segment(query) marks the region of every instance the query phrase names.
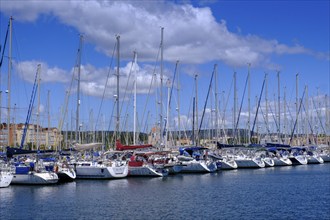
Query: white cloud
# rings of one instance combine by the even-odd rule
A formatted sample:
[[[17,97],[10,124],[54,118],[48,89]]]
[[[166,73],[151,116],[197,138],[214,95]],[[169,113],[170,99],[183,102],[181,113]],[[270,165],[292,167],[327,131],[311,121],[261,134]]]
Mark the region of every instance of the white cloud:
[[[105,86],[106,86],[105,97],[112,98],[114,94],[116,94],[117,81],[115,73],[116,73],[116,69],[111,69],[107,85],[106,84],[109,68],[97,68],[90,64],[81,65],[80,88],[82,93],[86,95],[99,97],[103,96]],[[41,61],[32,61],[14,62],[13,64],[14,69],[21,78],[33,84],[36,75],[38,63],[41,65],[41,83],[49,82],[56,83],[70,83],[73,73],[75,74],[74,79],[77,79],[77,69],[73,69],[69,72],[57,67],[50,67],[45,63]],[[148,65],[144,65],[141,67],[137,64],[137,94],[146,94],[150,91],[152,94],[160,80],[154,77],[153,67]],[[131,69],[132,63],[130,62],[120,69],[120,90],[123,94],[125,90],[129,94],[133,91],[134,73]],[[131,77],[129,75],[131,71]]]
[[[109,70],[108,68],[96,68],[91,65],[82,66],[81,73],[81,90],[84,94],[94,96],[102,97],[103,96],[105,85],[106,87],[105,96],[111,98],[116,94],[117,90],[116,91],[117,85],[116,69],[112,69],[109,75],[108,81],[107,83],[107,78]],[[153,73],[150,69],[150,66],[146,65],[142,67],[137,66],[137,94],[147,94],[151,85],[151,94],[156,87],[156,82],[154,81],[158,79],[153,78]],[[120,68],[120,76],[119,85],[122,99],[125,91],[129,95],[133,90],[133,84],[135,79],[134,74],[131,69],[132,64],[129,62],[124,67]],[[124,98],[127,99],[127,96]]]
[[[40,63],[40,78],[42,82],[58,82],[65,83],[69,81],[70,79],[70,73],[64,70],[57,67],[56,66],[51,68],[44,62],[40,61],[33,60],[31,61],[13,62],[13,66],[19,76],[25,80],[32,83],[34,82],[38,66]]]
[[[274,66],[269,59],[272,54],[302,54],[319,55],[299,45],[290,46],[280,43],[276,40],[267,40],[254,35],[243,36],[229,31],[225,21],[217,21],[209,7],[195,7],[189,4],[174,4],[173,2],[159,1],[136,2],[132,1],[27,1],[3,1],[1,7],[1,11],[14,16],[17,20],[28,21],[35,21],[42,14],[53,16],[66,25],[72,26],[85,35],[87,40],[95,45],[96,49],[110,56],[112,52],[116,34],[121,34],[121,55],[128,60],[133,50],[138,50],[140,59],[144,61],[154,61],[160,42],[160,26],[165,27],[164,36],[164,59],[173,62],[179,60],[185,63],[197,64],[217,60],[233,66],[245,66],[248,61],[255,66],[261,65],[269,67]]]

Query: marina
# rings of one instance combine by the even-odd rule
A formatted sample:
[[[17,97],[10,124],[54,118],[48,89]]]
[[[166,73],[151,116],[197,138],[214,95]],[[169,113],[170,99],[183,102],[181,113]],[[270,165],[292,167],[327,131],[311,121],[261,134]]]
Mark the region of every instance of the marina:
[[[59,1],[55,3],[31,0],[3,1],[0,8],[0,219],[153,219],[275,219],[330,219],[330,173],[329,20],[329,2],[294,1],[246,2],[198,1]],[[282,15],[276,18],[269,14]]]
[[[105,219],[185,219],[189,218],[202,219],[292,219],[298,218],[307,219],[328,219],[330,212],[329,202],[330,196],[330,163],[315,165],[286,166],[257,169],[241,169],[202,174],[180,174],[159,178],[141,177],[137,178],[133,177],[113,180],[82,180],[49,186],[23,186],[13,185],[9,187],[0,189],[1,196],[0,201],[1,206],[0,213],[2,218],[7,219]]]

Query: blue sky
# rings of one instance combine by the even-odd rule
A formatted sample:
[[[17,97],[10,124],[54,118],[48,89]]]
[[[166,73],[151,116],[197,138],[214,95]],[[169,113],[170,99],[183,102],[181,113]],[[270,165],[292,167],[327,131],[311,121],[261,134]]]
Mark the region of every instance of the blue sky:
[[[120,97],[124,97],[126,85],[130,88],[126,93],[130,95],[134,84],[132,77],[127,84],[134,49],[138,54],[137,86],[138,90],[137,101],[139,123],[142,128],[147,124],[149,129],[159,121],[159,107],[156,103],[159,96],[159,57],[156,63],[160,42],[160,27],[164,27],[164,83],[168,79],[172,80],[176,61],[180,60],[178,71],[180,78],[180,109],[182,124],[187,130],[191,125],[191,102],[194,91],[194,75],[198,73],[198,111],[201,117],[214,64],[218,64],[218,88],[221,116],[225,113],[222,95],[229,100],[226,110],[226,126],[230,127],[232,122],[233,92],[229,93],[234,71],[237,71],[237,93],[239,106],[242,98],[248,67],[247,63],[251,63],[251,103],[255,105],[255,97],[259,96],[264,75],[268,72],[268,102],[274,101],[274,93],[277,100],[277,84],[276,71],[280,71],[281,81],[281,99],[283,99],[285,86],[287,101],[292,105],[295,100],[295,77],[299,72],[299,96],[302,96],[304,86],[308,85],[308,98],[316,103],[315,112],[324,116],[326,108],[325,95],[329,96],[330,91],[329,54],[329,1],[18,1],[5,1],[0,2],[0,41],[3,45],[9,19],[13,15],[13,64],[11,94],[11,114],[16,123],[25,121],[37,65],[41,63],[41,90],[40,105],[42,126],[47,127],[47,94],[50,90],[50,104],[51,126],[58,126],[65,103],[65,94],[69,89],[76,60],[80,34],[84,35],[81,75],[81,121],[85,129],[91,129],[97,122],[98,128],[113,129],[114,125],[110,122],[116,88],[115,74],[116,60],[110,67],[116,34],[120,35],[121,54],[120,71]],[[133,122],[133,99],[125,97],[121,114],[121,129],[131,129]],[[68,113],[63,130],[67,127],[74,128],[74,120],[76,97],[76,81],[74,81],[68,107]],[[4,62],[1,68],[1,91],[7,90],[8,48],[6,48]],[[172,127],[177,123],[177,93],[174,89],[170,119]],[[240,127],[246,126],[247,98],[247,93],[243,103]],[[3,92],[1,121],[6,121],[7,109],[6,97]],[[210,108],[215,109],[214,100],[215,92],[213,86],[206,113],[210,116]],[[165,115],[167,90],[163,88],[164,97],[163,110]],[[158,84],[150,83],[155,72]],[[108,85],[105,89],[109,67],[111,71]],[[147,94],[150,87],[152,92],[147,104]],[[209,116],[204,124],[211,123]],[[101,101],[104,92],[105,100]],[[36,121],[35,113],[32,122]]]

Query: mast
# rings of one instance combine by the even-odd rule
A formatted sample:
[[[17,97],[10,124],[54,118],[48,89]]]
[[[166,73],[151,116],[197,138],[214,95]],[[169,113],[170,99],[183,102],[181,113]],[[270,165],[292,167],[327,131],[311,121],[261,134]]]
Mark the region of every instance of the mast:
[[[305,127],[306,143],[307,146],[309,143],[309,139],[308,128],[307,124],[309,116],[309,110],[308,95],[308,87],[306,84],[306,94],[305,101],[306,115],[304,119]]]
[[[167,89],[168,95],[167,93],[168,98],[167,103],[167,107],[166,124],[165,141],[165,146],[167,149],[168,145],[168,138],[169,128],[169,124],[170,118],[169,120],[170,110],[170,99],[171,87],[171,83],[169,79],[168,79],[166,83],[167,87]]]
[[[16,123],[16,116],[17,118],[16,113],[16,108],[17,110],[16,106],[16,102],[14,105],[14,114],[12,122],[13,124],[13,129],[12,127],[13,131],[13,134],[15,134],[16,134],[16,128],[17,130]],[[13,135],[13,139],[12,137],[13,140],[12,141],[15,146],[16,144],[16,140],[15,135]]]
[[[120,35],[118,35],[116,36],[117,42],[117,71],[116,75],[117,81],[117,86],[116,103],[116,112],[117,110],[116,119],[116,136],[117,136],[115,140],[120,138],[119,131],[120,119],[119,102],[119,74],[120,56]]]
[[[304,96],[306,92],[306,86],[303,91],[303,94],[301,99],[299,105],[297,112],[297,116],[292,130],[290,138],[290,143],[289,141],[290,145],[291,145],[294,134],[295,128],[297,127],[299,118],[298,115],[299,117],[299,113],[302,106],[302,101],[304,100]],[[298,133],[297,134],[298,136]],[[299,143],[298,144],[299,146]]]
[[[220,142],[227,144],[228,144],[227,133],[229,131],[226,131],[226,124],[224,118],[225,120],[226,114],[226,106],[225,91],[223,90],[221,94],[222,97],[221,98],[223,105],[222,104],[223,112],[221,117],[222,129],[222,141]]]
[[[265,78],[266,76],[265,87],[265,95],[266,111],[266,116],[265,114],[266,118],[265,116],[266,120],[266,137],[267,135],[266,141],[269,141],[269,126],[268,111],[268,75],[266,72]]]
[[[89,141],[94,142],[95,142],[95,134],[93,130],[94,128],[94,120],[93,109],[90,109],[89,114],[89,118],[88,131],[91,131],[87,133],[89,134],[88,135],[87,137]],[[90,137],[90,134],[92,134],[92,137]]]
[[[136,68],[137,64],[137,53],[138,52],[134,51],[134,70],[135,74],[134,89],[134,100],[133,107],[134,109],[133,124],[134,122],[133,127],[133,144],[136,145],[136,127],[137,111],[136,101],[137,85],[137,66]]]
[[[77,82],[77,94],[76,119],[76,134],[75,139],[76,143],[80,143],[80,137],[79,132],[80,134],[79,128],[80,118],[80,103],[81,105],[80,96],[80,82],[81,64],[81,57],[82,51],[83,35],[80,35],[80,37],[78,53],[77,67],[78,69]]]
[[[278,85],[278,143],[279,143],[283,142],[281,140],[281,109],[280,106],[281,108],[280,100],[281,102],[280,97],[280,71],[277,71]]]
[[[330,116],[329,101],[328,95],[326,93],[325,97],[326,111],[325,110],[326,118],[326,144],[330,145],[328,144],[330,144],[329,137],[330,120]]]
[[[260,103],[264,87],[266,78],[267,73],[266,75],[265,73],[265,78],[264,78],[261,91],[257,105],[255,116],[253,125],[252,126],[251,133],[251,137],[253,136],[255,124],[256,124],[256,121],[258,117],[258,112],[260,105]],[[258,126],[257,127],[258,129]]]
[[[177,109],[178,115],[178,139],[181,146],[181,131],[180,122],[181,124],[180,119],[180,96],[179,94],[180,90],[180,86],[179,73],[177,76],[177,95],[178,105]],[[179,61],[178,60],[176,64],[178,65]]]
[[[296,125],[297,129],[296,138],[296,145],[299,145],[299,128],[298,123],[299,125],[298,120],[299,122],[298,117],[298,105],[299,101],[298,94],[298,79],[299,73],[297,73],[296,76]]]
[[[69,124],[67,121],[66,126],[65,141],[65,148],[68,149],[68,134],[69,128]],[[61,150],[62,148],[61,147],[61,143],[63,142],[60,142],[60,148],[57,150]]]
[[[250,133],[250,129],[251,125],[250,127],[251,111],[251,92],[250,75],[250,71],[251,63],[248,63],[248,121],[247,125],[248,129],[247,135],[248,133],[248,144],[250,144],[250,138],[251,140]]]
[[[210,81],[209,86],[207,93],[206,99],[204,105],[203,111],[200,124],[198,130],[197,136],[198,138],[202,127],[203,121],[205,114],[206,109],[209,95],[211,90],[213,77],[214,77],[215,68],[214,66],[214,69],[213,69]],[[205,132],[204,133],[205,135]],[[199,142],[198,143],[199,145]]]
[[[40,148],[40,137],[39,133],[40,121],[40,74],[41,64],[38,64],[37,75],[38,73],[38,85],[37,89],[38,97],[37,114],[37,139],[36,137],[37,141],[37,150],[41,149]]]
[[[195,105],[195,112],[196,122],[195,120],[196,125],[196,129],[198,129],[198,123],[199,125],[198,118],[198,85],[197,80],[198,74],[196,74],[195,77],[195,103],[194,101]],[[197,134],[196,137],[194,137],[196,140],[196,146],[198,143],[198,138],[199,138]]]
[[[255,101],[257,110],[256,115],[255,122],[256,120],[256,131],[257,135],[256,142],[257,144],[260,143],[261,135],[259,135],[260,129],[259,131],[259,126],[258,111],[258,98],[259,97],[255,96]],[[253,135],[252,131],[250,136],[252,137],[254,134]],[[251,140],[250,142],[252,142]]]
[[[105,134],[104,136],[105,130],[105,119],[103,114],[101,114],[102,122],[102,136],[101,134],[102,142],[102,150],[104,153],[105,148],[104,150],[105,144]]]
[[[195,97],[193,97],[193,115],[192,130],[192,144],[194,147],[195,143],[195,107],[196,109],[195,101]]]
[[[321,108],[320,103],[318,100],[317,106],[314,102],[314,107],[316,111],[315,122],[316,125],[317,123],[316,134],[316,143],[318,146],[319,134],[319,129],[321,124],[320,124],[318,119],[317,121],[318,117],[318,110]],[[319,87],[317,87],[317,97],[321,97],[319,95]]]
[[[217,65],[216,63],[214,67],[215,75],[215,83],[214,81],[215,87],[215,110],[216,118],[215,116],[216,124],[216,139],[218,142],[219,134],[219,109],[218,102],[219,104],[218,99],[218,78],[217,74],[218,76],[217,69]]]
[[[160,142],[161,146],[164,145],[163,140],[163,105],[162,107],[163,103],[163,69],[163,37],[164,27],[161,27],[161,43],[160,47],[161,51],[160,70]]]
[[[236,115],[237,105],[236,107],[237,103],[237,87],[236,74],[237,74],[235,70],[234,75],[234,101],[233,118],[233,135],[234,133],[233,139],[233,143],[235,144],[237,143],[236,136],[236,125],[235,127],[236,121]]]
[[[11,77],[12,59],[12,23],[13,17],[10,17],[9,24],[9,47],[8,56],[9,60],[8,65],[8,88],[6,92],[7,92],[7,107],[8,105],[7,114],[7,130],[8,146],[10,146],[10,111],[11,105],[10,101],[11,91]]]
[[[283,99],[284,105],[284,143],[287,143],[287,122],[286,107],[286,87],[284,87],[284,95]]]
[[[50,125],[50,90],[48,90],[47,95],[47,103],[48,101],[47,105],[48,109],[47,107],[47,117],[48,119],[47,128],[48,126],[47,131],[47,136],[46,143],[47,141],[46,145],[48,148],[49,144],[49,137],[50,131],[49,133]]]

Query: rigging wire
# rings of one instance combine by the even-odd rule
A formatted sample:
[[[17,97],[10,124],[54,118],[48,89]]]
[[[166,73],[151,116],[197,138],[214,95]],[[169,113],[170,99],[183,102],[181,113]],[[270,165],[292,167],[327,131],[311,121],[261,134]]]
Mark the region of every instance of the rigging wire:
[[[238,135],[237,132],[237,130],[239,122],[241,112],[244,100],[245,92],[246,94],[246,89],[248,81],[248,79],[249,75],[247,75],[245,84],[242,98],[240,107],[238,116],[234,131],[234,136],[233,134],[234,139],[234,143],[235,143],[236,135]]]
[[[141,120],[143,123],[146,111],[150,96],[155,77],[156,77],[156,70],[159,57],[161,46],[160,46],[158,50],[158,51],[155,64],[154,67],[153,73],[151,81],[149,88],[147,97],[143,112],[142,116],[142,120]],[[139,130],[137,133],[137,136],[139,136],[140,132]],[[148,110],[148,114],[149,116],[149,112]],[[157,108],[156,109],[157,111]]]
[[[106,80],[102,96],[101,101],[99,108],[95,125],[95,129],[96,131],[96,127],[98,123],[100,116],[102,107],[105,97],[105,95],[108,83],[110,77],[111,69],[113,62],[114,58],[114,54],[116,50],[117,41],[114,46],[114,47],[110,63],[107,76],[107,80]],[[110,119],[109,127],[108,131],[110,129],[111,121]]]

